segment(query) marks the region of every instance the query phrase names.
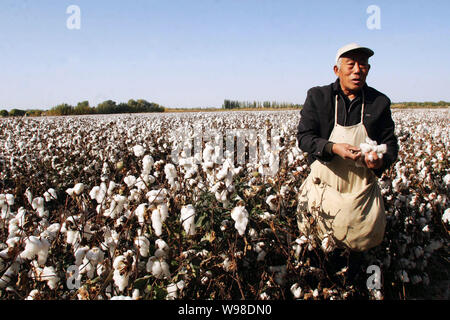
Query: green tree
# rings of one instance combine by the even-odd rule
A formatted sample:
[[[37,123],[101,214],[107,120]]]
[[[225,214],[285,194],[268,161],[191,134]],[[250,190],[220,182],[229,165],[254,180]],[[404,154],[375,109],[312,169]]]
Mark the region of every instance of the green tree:
[[[27,113],[23,110],[17,109],[13,109],[9,112],[9,116],[23,116]]]
[[[103,114],[108,114],[117,113],[117,109],[118,110],[116,102],[111,100],[107,100],[97,105],[96,109],[96,113]]]
[[[74,109],[74,114],[79,115],[86,114],[90,114],[94,112],[93,108],[91,108],[88,101],[82,101],[81,103],[80,101]]]
[[[1,110],[0,112],[0,116],[3,117],[8,117],[9,114],[7,110]]]

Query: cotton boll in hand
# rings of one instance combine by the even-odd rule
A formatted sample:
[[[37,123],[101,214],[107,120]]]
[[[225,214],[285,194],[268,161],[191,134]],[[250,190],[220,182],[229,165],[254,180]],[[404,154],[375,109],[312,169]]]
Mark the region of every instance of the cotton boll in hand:
[[[387,152],[387,148],[386,144],[377,145],[377,142],[367,137],[366,139],[366,143],[361,143],[360,146],[361,151],[363,155],[366,155],[369,161],[373,161],[373,156],[372,152],[374,152],[377,154],[378,158],[382,159],[384,154]]]

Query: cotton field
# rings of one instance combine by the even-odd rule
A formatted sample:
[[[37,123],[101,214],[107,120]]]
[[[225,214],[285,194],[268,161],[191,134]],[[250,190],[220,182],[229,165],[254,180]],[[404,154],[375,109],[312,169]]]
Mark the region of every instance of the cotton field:
[[[0,299],[369,299],[448,298],[450,204],[448,197],[450,189],[449,155],[450,131],[448,110],[393,110],[400,150],[398,161],[379,180],[385,202],[387,218],[386,234],[382,244],[364,254],[360,273],[349,277],[347,264],[337,264],[337,252],[345,257],[347,253],[334,247],[329,238],[319,242],[299,234],[296,221],[296,192],[309,172],[305,154],[297,147],[296,132],[300,111],[247,111],[25,118],[0,119]],[[381,272],[378,286],[371,286],[369,266],[376,266]]]

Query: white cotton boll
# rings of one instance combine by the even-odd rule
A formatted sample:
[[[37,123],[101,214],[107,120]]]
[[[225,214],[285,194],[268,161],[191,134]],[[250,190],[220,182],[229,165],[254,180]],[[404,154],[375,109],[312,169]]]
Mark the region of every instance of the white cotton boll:
[[[113,275],[113,279],[115,284],[118,288],[120,292],[124,291],[124,289],[128,286],[128,282],[129,278],[128,274],[125,274],[121,275],[120,271],[115,269]]]
[[[365,143],[361,143],[360,146],[361,152],[365,154],[370,152],[372,149],[370,145]]]
[[[270,300],[270,296],[265,292],[261,293],[260,296],[261,300]]]
[[[277,196],[275,195],[269,195],[266,200],[266,202],[269,206],[270,210],[275,211],[277,210]]]
[[[137,145],[133,147],[133,151],[136,157],[142,157],[140,156],[144,155],[145,151],[144,147],[140,145]]]
[[[299,299],[300,298],[302,293],[302,289],[298,283],[296,283],[291,286],[290,290],[293,295],[295,299]]]
[[[149,174],[154,164],[154,159],[149,155],[145,155],[142,161],[143,167],[143,172],[147,174]]]
[[[54,267],[44,267],[41,277],[43,280],[47,281],[47,283],[48,287],[52,290],[56,289],[60,279],[57,275],[55,270]]]
[[[176,285],[177,287],[180,291],[184,289],[186,284],[185,285],[185,281],[183,280],[181,280],[177,282]]]
[[[112,195],[113,193],[114,188],[115,190],[116,184],[114,181],[110,181],[108,186],[107,193],[108,195]]]
[[[176,284],[174,283],[170,283],[167,287],[167,293],[168,293],[166,297],[167,300],[173,300],[178,298],[178,289]]]
[[[46,263],[49,251],[50,244],[45,238],[42,238],[40,239],[41,243],[41,247],[37,254],[38,258],[38,262],[40,265],[44,265]]]
[[[254,240],[259,236],[257,231],[253,228],[250,228],[248,233],[251,239]]]
[[[160,203],[165,201],[168,193],[167,189],[163,188],[163,189],[152,190],[147,193],[146,196],[148,200],[149,203],[152,204]]]
[[[96,200],[98,204],[101,204],[103,201],[106,195],[107,190],[106,189],[106,184],[104,189],[102,186],[96,186],[91,190],[89,194],[91,198]],[[104,183],[101,184],[104,185]]]
[[[203,160],[206,162],[212,162],[212,158],[214,154],[215,150],[213,146],[208,141],[208,144],[207,142],[203,151]]]
[[[97,264],[96,268],[96,272],[98,276],[102,276],[107,270],[107,269],[104,264],[98,263],[100,264]]]
[[[43,197],[36,197],[38,198],[34,198],[31,205],[32,205],[32,208],[38,212],[39,217],[41,217],[45,216],[44,211],[44,201],[45,201]]]
[[[321,243],[321,247],[323,250],[323,251],[328,253],[333,251],[335,248],[335,244],[333,238],[332,239],[331,235],[328,235],[326,236],[325,236]]]
[[[450,208],[447,208],[444,212],[444,214],[442,216],[442,221],[445,223],[450,224]]]
[[[75,260],[75,264],[76,266],[80,266],[82,264],[83,260],[84,259],[87,252],[89,251],[89,247],[87,246],[83,247],[81,247],[75,250],[74,254]]]
[[[104,259],[104,252],[102,251],[97,247],[93,247],[86,253],[86,257],[91,263],[95,265],[103,261]]]
[[[319,297],[319,292],[317,288],[313,291],[313,297],[315,297],[315,298]]]
[[[244,206],[238,206],[234,208],[233,208],[231,212],[231,217],[235,222],[235,227],[241,236],[245,233],[246,228],[248,221],[248,213]]]
[[[143,257],[148,257],[150,244],[149,240],[146,237],[142,236],[138,236],[135,240],[134,242],[137,247],[138,247],[140,255]]]
[[[181,218],[180,218],[184,229],[187,235],[192,236],[196,234],[195,215],[196,214],[194,206],[191,204],[190,204],[183,206],[181,209]]]
[[[74,246],[81,241],[81,235],[79,231],[75,230],[67,230],[66,235],[66,243]]]
[[[136,183],[137,178],[135,176],[131,175],[127,176],[124,179],[125,184],[130,188]]]
[[[231,260],[227,257],[228,258],[225,258],[222,264],[223,264],[223,266],[224,270],[228,272],[229,271],[231,270],[231,266],[232,266]]]
[[[67,190],[66,188],[66,193],[70,196],[74,196],[74,189],[72,188],[68,188]]]
[[[450,184],[450,174],[446,174],[443,179],[444,184],[447,186],[449,186]]]
[[[255,247],[255,251],[258,253],[257,260],[258,261],[262,261],[264,260],[266,255],[267,255],[267,252],[263,250],[265,243],[263,242],[258,242]]]
[[[31,260],[38,256],[38,262],[41,266],[45,264],[48,256],[48,250],[51,244],[44,238],[40,238],[33,236],[29,236],[25,241],[25,250],[20,254],[20,258],[25,258]]]
[[[151,272],[153,276],[158,279],[162,279],[165,278],[163,277],[170,278],[170,273],[168,264],[164,261],[159,261],[156,257],[152,256],[153,257],[150,257],[147,263],[146,268],[147,272]]]
[[[129,250],[123,254],[115,258],[113,264],[114,271],[113,278],[116,286],[122,291],[128,286],[129,275],[132,271],[135,263],[135,259],[134,254],[131,250]],[[130,263],[127,258],[131,256],[132,260],[131,265],[128,264]]]
[[[14,195],[10,194],[6,194],[5,196],[7,205],[10,206],[14,205]]]
[[[266,211],[266,212],[263,213],[258,216],[263,220],[271,220],[275,218],[275,215],[274,214],[270,214],[270,213]]]
[[[31,191],[27,188],[26,192],[25,190],[25,195],[30,205],[32,204],[33,197]]]
[[[139,205],[134,212],[135,216],[137,216],[139,224],[141,224],[142,225],[145,221],[146,209],[146,205],[147,204],[143,203]]]
[[[74,186],[73,191],[76,195],[80,195],[84,190],[84,184],[82,183],[78,183]]]
[[[25,250],[19,255],[23,258],[25,258],[31,260],[36,256],[41,249],[42,244],[39,238],[35,236],[29,236],[25,241]]]
[[[382,145],[378,145],[376,148],[375,152],[379,154],[385,154],[387,151],[387,145],[385,144],[380,144]]]
[[[40,294],[40,291],[37,289],[33,289],[29,294],[25,300],[33,300],[37,298]]]
[[[161,239],[157,239],[155,242],[157,249],[155,252],[155,255],[157,258],[161,258],[166,257],[169,250],[169,247],[165,241]]]
[[[152,226],[154,230],[156,235],[159,236],[162,234],[162,224],[163,222],[161,218],[161,214],[159,209],[158,208],[153,210],[151,216]]]

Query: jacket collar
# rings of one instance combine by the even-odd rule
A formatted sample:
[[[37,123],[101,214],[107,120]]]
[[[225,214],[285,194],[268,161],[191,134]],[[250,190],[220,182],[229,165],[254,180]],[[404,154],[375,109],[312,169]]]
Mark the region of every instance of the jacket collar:
[[[335,82],[332,85],[333,95],[338,94],[342,96],[344,96],[344,94],[341,88],[340,84],[340,80],[338,77]],[[362,89],[364,92],[366,98],[368,96],[367,87],[368,89],[367,83],[365,83]],[[357,96],[358,98],[360,95],[360,91]]]

